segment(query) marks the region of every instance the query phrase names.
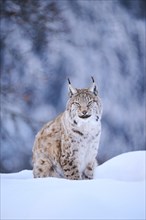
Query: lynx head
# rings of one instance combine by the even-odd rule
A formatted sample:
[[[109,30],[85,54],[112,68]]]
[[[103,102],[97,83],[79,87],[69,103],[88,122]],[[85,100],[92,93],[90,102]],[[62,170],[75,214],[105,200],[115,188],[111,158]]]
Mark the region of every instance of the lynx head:
[[[100,99],[98,95],[97,87],[95,83],[93,76],[92,79],[93,82],[90,88],[86,89],[77,89],[72,86],[69,79],[68,78],[69,86],[68,84],[69,93],[69,97],[70,97],[67,104],[67,111],[68,111],[71,118],[72,119],[78,121],[87,121],[92,118],[93,120],[98,121],[101,119],[102,111],[101,103]]]

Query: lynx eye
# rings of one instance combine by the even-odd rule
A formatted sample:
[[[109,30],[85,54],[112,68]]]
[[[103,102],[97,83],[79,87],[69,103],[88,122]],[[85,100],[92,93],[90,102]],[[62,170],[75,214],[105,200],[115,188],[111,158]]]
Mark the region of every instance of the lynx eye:
[[[78,102],[74,102],[75,105],[79,107],[80,107],[80,104]]]
[[[91,100],[87,105],[87,107],[91,106],[93,102]]]

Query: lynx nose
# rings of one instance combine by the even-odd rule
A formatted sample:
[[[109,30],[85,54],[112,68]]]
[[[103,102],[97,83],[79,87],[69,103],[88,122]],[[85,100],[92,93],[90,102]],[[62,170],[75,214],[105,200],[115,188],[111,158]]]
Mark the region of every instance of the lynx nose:
[[[82,111],[83,115],[86,115],[88,113],[86,112],[88,111],[84,110]]]

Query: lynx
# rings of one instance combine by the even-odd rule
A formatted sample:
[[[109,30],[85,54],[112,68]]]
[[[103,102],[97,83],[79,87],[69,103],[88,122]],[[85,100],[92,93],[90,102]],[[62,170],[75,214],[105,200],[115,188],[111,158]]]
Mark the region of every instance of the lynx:
[[[97,156],[101,132],[101,124],[102,108],[96,85],[93,76],[92,78],[93,83],[90,88],[86,89],[77,89],[72,86],[68,78],[69,98],[65,111],[53,120],[49,122],[40,130],[36,136],[33,149],[33,174],[35,178],[42,177],[57,177],[77,180],[86,179],[94,179],[94,171],[97,164],[96,156]]]

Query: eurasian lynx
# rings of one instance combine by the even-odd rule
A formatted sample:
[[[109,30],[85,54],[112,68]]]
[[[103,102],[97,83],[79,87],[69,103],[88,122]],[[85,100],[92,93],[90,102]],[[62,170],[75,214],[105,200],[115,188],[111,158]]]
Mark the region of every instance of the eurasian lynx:
[[[33,149],[33,173],[34,177],[59,177],[63,178],[80,180],[81,179],[92,179],[94,176],[94,170],[97,164],[96,156],[97,156],[100,137],[101,131],[101,120],[102,110],[100,98],[99,99],[97,88],[92,76],[93,84],[90,89],[79,89],[73,88],[69,80],[69,93],[70,97],[67,103],[66,110],[56,118],[52,121],[47,123],[38,133],[36,136]]]

